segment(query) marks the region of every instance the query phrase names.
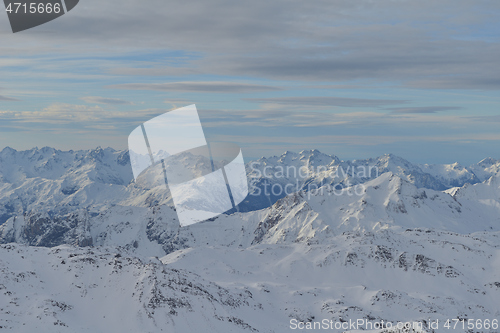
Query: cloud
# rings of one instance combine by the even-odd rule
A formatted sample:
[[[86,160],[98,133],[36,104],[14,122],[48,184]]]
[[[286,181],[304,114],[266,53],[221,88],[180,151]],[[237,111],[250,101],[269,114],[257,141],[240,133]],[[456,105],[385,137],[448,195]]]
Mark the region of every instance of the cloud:
[[[129,105],[133,104],[133,103],[120,99],[113,98],[109,98],[93,96],[88,96],[86,97],[82,97],[81,99],[88,103],[93,104],[95,103],[98,104],[121,105]]]
[[[500,89],[498,58],[500,44],[495,33],[500,27],[498,20],[500,5],[498,1],[424,0],[418,2],[385,0],[335,1],[334,7],[329,0],[318,0],[313,3],[298,0],[252,1],[251,5],[227,0],[215,0],[215,3],[198,0],[187,2],[180,0],[150,0],[146,9],[141,2],[112,0],[106,1],[88,0],[86,6],[71,14],[71,19],[55,21],[26,33],[22,40],[11,34],[2,35],[2,42],[10,47],[2,50],[2,55],[12,55],[12,59],[27,58],[26,54],[44,54],[73,55],[77,63],[96,54],[93,60],[100,73],[149,76],[164,75],[199,75],[208,74],[241,78],[246,77],[276,80],[298,80],[302,81],[349,84],[356,80],[363,80],[430,89],[454,88],[467,89]],[[34,57],[28,70],[39,71],[39,63],[46,58]],[[59,61],[53,71],[65,72],[63,61]],[[206,86],[187,90],[206,92]],[[54,34],[35,33],[43,30],[58,32]],[[138,51],[146,53],[142,58]]]
[[[493,69],[490,73],[483,71],[457,77],[444,79],[432,78],[426,78],[410,81],[405,85],[412,88],[425,89],[459,89],[482,90],[500,90],[500,76],[497,69]]]
[[[330,97],[319,96],[315,97],[290,97],[268,98],[249,98],[243,100],[266,104],[275,104],[285,106],[316,107],[378,107],[396,104],[403,104],[409,102],[406,100],[378,99],[345,98],[341,97]]]
[[[216,128],[221,130],[228,129],[253,129],[272,128],[284,130],[309,129],[313,131],[318,129],[330,131],[341,127],[349,130],[365,124],[378,123],[404,122],[406,120],[388,116],[387,114],[378,112],[359,112],[341,113],[319,112],[312,111],[308,112],[301,112],[291,111],[289,106],[284,106],[280,109],[270,108],[263,108],[259,109],[234,111],[212,110],[203,110],[200,114],[200,118],[204,127],[209,128]]]
[[[494,122],[500,122],[500,115],[497,115],[493,116],[470,116],[465,118],[469,119],[473,121],[489,123]]]
[[[254,136],[259,136],[261,131],[267,131],[263,138],[269,138],[270,131],[281,132],[311,133],[316,135],[333,132],[344,135],[363,132],[367,135],[371,133],[375,135],[386,134],[390,132],[398,133],[403,132],[411,140],[415,137],[415,133],[432,128],[439,132],[438,128],[454,128],[453,133],[458,128],[476,131],[480,128],[484,131],[489,131],[492,124],[486,126],[482,124],[478,128],[471,127],[472,121],[467,117],[451,114],[414,113],[402,114],[379,111],[333,112],[326,111],[322,112],[316,111],[296,111],[287,105],[277,107],[265,105],[260,108],[234,111],[230,110],[202,110],[199,117],[205,129],[209,129],[213,132],[238,131],[244,131]]]
[[[137,110],[133,112],[125,112],[114,110],[109,110],[97,105],[93,106],[62,103],[54,103],[45,108],[40,111],[0,111],[0,122],[4,124],[8,123],[28,129],[30,126],[43,125],[47,131],[58,129],[65,128],[71,131],[72,128],[84,128],[101,129],[105,127],[124,128],[133,127],[155,116],[168,111],[164,109],[149,109]]]
[[[283,89],[278,87],[265,85],[231,82],[224,82],[213,81],[209,82],[182,82],[160,83],[153,84],[141,83],[120,84],[108,86],[108,88],[119,89],[142,90],[152,90],[169,92],[173,91],[178,92],[188,92],[211,93],[249,93],[267,91],[278,91]]]
[[[431,114],[444,111],[460,110],[464,108],[462,107],[448,106],[431,106],[427,107],[418,107],[396,108],[387,108],[386,110],[392,111],[392,113],[399,114]]]
[[[0,101],[21,101],[18,99],[12,98],[0,95]]]

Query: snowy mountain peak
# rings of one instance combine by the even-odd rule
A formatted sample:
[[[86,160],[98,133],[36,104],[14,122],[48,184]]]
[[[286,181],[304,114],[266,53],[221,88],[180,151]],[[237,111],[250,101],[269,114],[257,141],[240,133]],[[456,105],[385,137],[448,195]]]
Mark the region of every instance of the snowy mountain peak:
[[[485,181],[493,175],[499,175],[500,173],[500,160],[498,160],[494,159],[490,157],[480,161],[480,162],[469,167],[470,170],[474,172],[481,181]]]
[[[497,160],[490,157],[488,157],[484,159],[477,163],[479,165],[485,166],[489,166],[500,163],[500,160]]]
[[[380,161],[381,165],[387,168],[392,169],[395,167],[399,168],[402,167],[409,169],[413,169],[413,165],[408,161],[405,159],[400,157],[393,154],[385,154],[377,159]]]
[[[337,156],[332,155],[328,155],[323,153],[316,149],[311,150],[304,150],[299,153],[299,160],[304,161],[307,165],[314,166],[327,166],[333,163],[337,165],[340,161]]]
[[[290,151],[285,151],[280,157],[278,161],[280,163],[289,163],[293,160],[297,159],[298,155],[297,153]]]
[[[0,157],[4,157],[15,154],[17,151],[14,149],[10,147],[5,147],[0,153]]]

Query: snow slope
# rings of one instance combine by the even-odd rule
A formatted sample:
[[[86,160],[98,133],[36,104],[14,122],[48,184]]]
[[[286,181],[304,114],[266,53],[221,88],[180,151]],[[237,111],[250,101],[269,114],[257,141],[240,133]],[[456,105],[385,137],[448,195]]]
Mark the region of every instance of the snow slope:
[[[388,230],[373,232],[348,232],[331,238],[328,243],[257,244],[245,248],[203,245],[170,253],[159,260],[109,248],[79,248],[61,246],[50,249],[11,244],[0,246],[0,326],[7,332],[274,332],[293,332],[290,321],[309,322],[327,320],[335,323],[363,319],[372,322],[421,322],[440,320],[443,324],[449,318],[495,319],[500,316],[500,289],[499,232],[477,233],[469,235],[418,229],[398,233]],[[444,328],[425,332],[450,332]]]
[[[252,332],[252,326],[244,321],[258,313],[261,319],[268,316],[252,298],[250,293],[243,289],[226,289],[191,272],[162,264],[157,258],[141,258],[128,256],[102,249],[78,248],[63,246],[50,249],[29,247],[13,244],[0,246],[0,328],[7,332],[231,332],[235,331]],[[252,325],[259,324],[253,319]]]

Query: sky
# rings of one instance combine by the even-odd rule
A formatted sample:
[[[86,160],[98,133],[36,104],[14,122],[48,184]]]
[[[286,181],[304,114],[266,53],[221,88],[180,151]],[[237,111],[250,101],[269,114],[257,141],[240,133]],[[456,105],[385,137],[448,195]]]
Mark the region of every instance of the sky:
[[[500,1],[473,0],[408,1],[404,0],[285,0],[256,0],[244,2],[228,0],[181,1],[80,0],[78,6],[62,17],[38,27],[13,34],[5,12],[0,15],[0,149],[7,146],[20,150],[49,146],[64,150],[104,147],[127,150],[127,136],[140,124],[167,111],[196,103],[207,140],[238,143],[241,147],[246,160],[307,149],[317,149],[345,160],[375,157],[389,152],[417,163],[475,163],[486,157],[500,158]]]

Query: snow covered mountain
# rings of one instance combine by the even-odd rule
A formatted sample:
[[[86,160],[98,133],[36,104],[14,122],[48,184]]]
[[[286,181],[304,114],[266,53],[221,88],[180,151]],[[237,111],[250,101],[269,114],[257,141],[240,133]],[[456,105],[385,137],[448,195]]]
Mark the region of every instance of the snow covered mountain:
[[[391,154],[369,160],[343,161],[315,150],[285,154],[248,163],[249,181],[254,190],[293,184],[300,189],[287,196],[251,195],[246,209],[181,228],[160,175],[153,168],[133,183],[127,153],[108,149],[74,152],[62,152],[44,147],[21,153],[7,148],[0,153],[0,208],[5,222],[0,228],[0,308],[0,327],[15,332],[51,331],[64,332],[108,331],[133,332],[277,332],[310,331],[291,328],[293,323],[314,324],[325,320],[340,324],[361,319],[371,322],[415,322],[423,324],[423,332],[450,332],[444,326],[447,319],[500,320],[500,162],[489,158],[468,168],[457,165],[415,165]],[[182,162],[187,166],[207,162],[184,156]],[[338,332],[370,329],[350,326],[330,331]],[[479,329],[455,332],[496,332],[500,329]],[[438,330],[428,325],[437,320],[441,323]],[[262,205],[263,210],[250,209]]]
[[[328,184],[335,187],[343,188],[362,183],[375,178],[389,171],[420,188],[426,188],[440,191],[467,184],[474,184],[485,181],[492,176],[500,174],[500,160],[486,159],[469,167],[464,167],[457,163],[446,165],[417,165],[397,156],[390,154],[364,160],[342,161],[337,157],[324,154],[315,149],[298,153],[286,151],[283,155],[264,158],[247,163],[247,172],[253,195],[247,199],[240,209],[246,211],[265,208],[288,194],[279,190],[288,184],[293,184],[289,191],[308,190]]]
[[[298,154],[288,152],[280,156],[248,163],[250,184],[262,183],[262,179],[284,187],[288,184],[297,184],[301,173],[308,176],[302,180],[309,191],[296,192],[271,206],[267,197],[267,209],[230,215],[225,215],[189,228],[180,228],[161,174],[152,169],[136,182],[131,182],[132,177],[127,153],[106,149],[77,152],[63,152],[48,148],[22,152],[6,149],[0,153],[0,169],[3,181],[0,186],[0,202],[5,222],[0,228],[0,243],[14,242],[36,246],[56,246],[64,244],[135,247],[160,255],[197,244],[197,238],[206,239],[212,245],[233,243],[237,233],[241,247],[256,243],[254,233],[264,240],[272,227],[272,237],[286,237],[295,240],[316,238],[323,234],[357,230],[370,231],[392,228],[426,228],[465,233],[498,229],[499,221],[500,193],[497,176],[493,176],[484,182],[449,189],[444,192],[422,188],[423,179],[437,179],[437,175],[458,181],[470,178],[467,171],[456,164],[449,166],[425,166],[434,171],[434,176],[421,173],[421,168],[393,155],[386,155],[376,159],[344,162],[315,150]],[[481,161],[475,168],[485,167],[481,176],[495,174],[500,163],[490,159]],[[182,162],[188,165],[203,163],[184,157]],[[216,234],[204,235],[207,222],[211,230],[218,230]],[[263,196],[248,195],[248,199],[259,203]],[[371,170],[373,174],[364,178],[360,171]],[[332,183],[352,186],[341,188],[331,185]],[[375,172],[387,171],[379,176]],[[286,213],[277,211],[284,208]]]
[[[0,153],[0,225],[11,217],[33,212],[46,212],[50,215],[61,215],[84,208],[91,214],[97,214],[102,210],[115,205],[150,207],[160,204],[171,204],[170,194],[164,185],[162,173],[154,168],[143,174],[138,182],[133,181],[128,151],[116,151],[110,148],[81,151],[60,151],[49,147],[21,151],[5,148]],[[487,180],[491,176],[500,174],[500,160],[486,159],[470,167],[462,167],[457,164],[447,165],[415,165],[394,155],[385,155],[374,159],[347,161],[342,161],[334,156],[323,154],[316,150],[297,153],[287,152],[278,157],[263,158],[246,163],[251,194],[239,207],[239,211],[252,211],[268,207],[288,194],[302,190],[307,190],[328,184],[344,188],[376,178],[389,171],[421,188],[443,190],[469,183],[474,184]],[[202,167],[204,162],[184,155],[181,161],[186,167],[193,166]],[[287,184],[293,185],[285,188]]]
[[[413,184],[389,172],[369,181],[360,187],[355,186],[339,191],[326,185],[316,190],[307,192],[301,191],[281,199],[272,206],[263,210],[219,216],[211,220],[188,227],[180,228],[174,207],[158,204],[151,207],[140,207],[116,205],[97,213],[89,213],[85,208],[58,215],[43,212],[33,211],[11,218],[0,227],[0,243],[13,242],[36,246],[55,246],[63,244],[135,247],[149,252],[153,247],[155,256],[198,244],[247,246],[261,242],[284,243],[300,241],[313,241],[320,243],[330,236],[349,231],[375,231],[387,229],[399,231],[409,228],[425,228],[466,234],[481,231],[500,231],[500,177],[493,177],[483,183],[450,189],[444,192],[418,188]]]
[[[46,147],[41,149],[35,149],[19,152],[7,147],[0,152],[0,224],[12,216],[29,212],[33,210],[43,210],[57,214],[72,210],[72,207],[88,207],[94,205],[101,206],[123,197],[126,185],[130,183],[132,176],[128,154],[124,152],[118,152],[111,149],[98,149],[87,151],[71,151],[65,152]]]

